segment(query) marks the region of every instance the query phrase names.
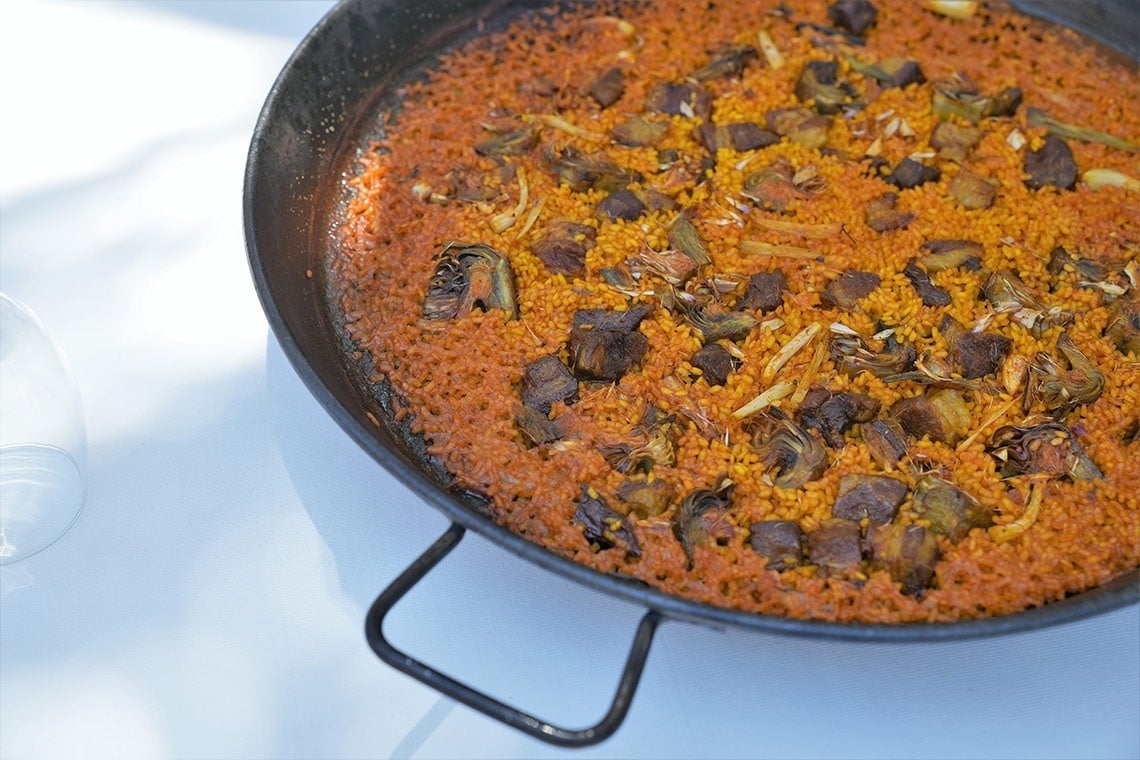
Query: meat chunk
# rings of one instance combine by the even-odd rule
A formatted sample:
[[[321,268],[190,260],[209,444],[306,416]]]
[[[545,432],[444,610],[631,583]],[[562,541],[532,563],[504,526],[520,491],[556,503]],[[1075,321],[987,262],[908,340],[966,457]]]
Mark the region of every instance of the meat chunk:
[[[549,415],[552,404],[559,401],[570,401],[578,395],[578,382],[567,367],[556,356],[546,355],[524,366],[521,396],[523,404]]]
[[[832,23],[856,35],[862,35],[875,24],[878,11],[875,5],[867,0],[839,0],[829,6],[827,10]]]
[[[571,370],[578,379],[614,382],[621,378],[631,367],[642,359],[648,348],[648,339],[636,329],[648,313],[650,308],[643,304],[625,311],[583,310],[576,312],[568,343]]]
[[[906,483],[886,475],[849,474],[840,479],[838,496],[832,510],[833,517],[856,521],[866,518],[872,523],[883,524],[890,522],[895,516],[908,491]]]
[[[855,307],[859,300],[873,292],[879,285],[881,281],[879,275],[869,272],[853,270],[847,270],[831,281],[826,285],[820,296],[821,303],[826,307],[849,310]]]
[[[783,303],[783,295],[787,288],[787,278],[783,271],[778,268],[772,271],[754,274],[750,277],[746,293],[737,302],[735,306],[736,310],[758,310],[764,313],[772,312]]]
[[[973,210],[982,210],[990,208],[996,200],[997,192],[997,187],[995,182],[988,180],[966,169],[962,168],[950,183],[948,189],[949,193],[965,208]]]
[[[673,488],[666,480],[659,478],[628,479],[618,487],[617,495],[630,509],[631,513],[642,519],[646,519],[662,514],[672,505],[675,493]]]
[[[891,419],[881,419],[871,421],[861,426],[860,431],[872,457],[885,470],[893,470],[901,458],[906,455],[909,445],[906,435],[899,423]]]
[[[907,157],[902,160],[884,179],[889,183],[901,189],[908,189],[919,186],[928,182],[937,182],[941,177],[941,170],[937,167],[924,164]]]
[[[603,108],[610,106],[620,98],[624,91],[625,85],[625,75],[621,68],[612,67],[591,83],[588,89],[590,96]]]
[[[799,566],[803,559],[803,535],[799,526],[795,521],[783,520],[765,520],[753,523],[750,527],[749,544],[759,555],[768,558],[767,569],[780,571]]]
[[[885,86],[901,88],[911,84],[920,84],[925,82],[926,78],[918,61],[895,56],[891,56],[878,62],[877,67],[889,76],[890,80]]]
[[[844,519],[833,518],[824,520],[819,528],[807,534],[806,538],[808,558],[812,564],[816,565],[822,575],[843,577],[852,575],[860,569],[862,560],[861,537],[859,523]]]
[[[626,518],[609,507],[599,494],[587,485],[582,484],[580,496],[572,519],[583,526],[585,539],[591,544],[595,551],[601,551],[609,549],[620,543],[624,545],[628,556],[640,556],[641,550],[635,535]]]
[[[706,122],[695,129],[695,135],[710,152],[715,154],[719,149],[729,149],[737,151],[746,151],[766,147],[779,141],[779,135],[764,129],[752,122],[741,122],[719,125]]]
[[[596,230],[591,226],[573,222],[564,221],[553,223],[545,235],[532,245],[532,251],[539,257],[550,272],[578,276],[584,275],[586,254],[596,237]]]
[[[964,161],[969,151],[981,140],[982,132],[979,128],[972,126],[963,126],[951,121],[940,121],[931,132],[930,145],[939,152],[940,156],[960,163]]]
[[[957,443],[968,428],[970,423],[969,409],[958,392],[950,389],[941,389],[925,395],[901,399],[893,404],[889,413],[907,433],[919,439],[926,436],[933,440],[953,445]]]
[[[960,369],[962,376],[967,379],[975,379],[992,374],[1000,368],[1011,350],[1012,342],[1010,338],[993,333],[965,331],[954,340],[951,347],[951,358]]]
[[[612,193],[600,201],[596,208],[597,215],[603,219],[611,221],[622,220],[631,221],[636,219],[646,212],[646,206],[638,196],[628,189],[623,189]]]
[[[712,93],[701,85],[691,82],[681,82],[677,83],[663,83],[656,86],[649,92],[646,102],[646,111],[696,118],[707,121],[711,112],[712,100]]]
[[[692,365],[701,371],[703,377],[709,385],[724,385],[729,375],[740,363],[727,349],[716,343],[711,343],[698,350],[689,361]]]
[[[611,135],[618,144],[630,147],[656,146],[665,136],[669,130],[669,121],[656,121],[638,116],[616,125],[611,131]]]
[[[865,210],[865,218],[869,227],[878,232],[882,232],[906,228],[916,217],[913,213],[900,211],[896,209],[898,194],[889,192],[869,202]]]
[[[1039,150],[1026,152],[1024,168],[1029,177],[1024,183],[1032,189],[1039,189],[1049,184],[1068,191],[1075,187],[1078,171],[1072,151],[1064,139],[1052,134],[1046,136],[1043,146]]]
[[[901,584],[903,593],[913,595],[929,587],[934,579],[935,566],[940,557],[940,550],[934,533],[921,526],[913,525],[890,524],[876,527],[869,531],[868,538],[872,567],[887,570],[895,582]]]
[[[945,306],[951,304],[951,297],[948,291],[934,284],[925,270],[918,266],[916,259],[910,259],[902,272],[911,283],[921,299],[923,304],[927,306]]]
[[[766,115],[766,124],[769,131],[773,132],[809,149],[818,149],[826,144],[832,119],[815,113],[812,109],[797,107],[770,110]]]
[[[806,394],[798,411],[800,423],[807,429],[817,429],[830,446],[837,448],[844,444],[844,433],[855,424],[870,421],[880,410],[880,401],[864,394],[845,392],[835,393],[822,389],[813,389]]]

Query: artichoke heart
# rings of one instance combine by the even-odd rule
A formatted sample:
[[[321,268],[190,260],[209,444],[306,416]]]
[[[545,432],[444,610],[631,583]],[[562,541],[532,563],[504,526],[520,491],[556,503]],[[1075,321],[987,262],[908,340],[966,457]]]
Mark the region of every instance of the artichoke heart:
[[[1046,422],[1029,427],[1005,426],[994,432],[989,452],[1000,463],[1003,477],[1040,473],[1078,480],[1103,479],[1103,474],[1077,441],[1068,427],[1061,422]]]
[[[1031,376],[1037,381],[1027,385],[1025,401],[1027,407],[1035,397],[1041,399],[1049,411],[1066,412],[1078,406],[1094,403],[1100,396],[1105,384],[1104,373],[1089,361],[1087,357],[1080,351],[1066,333],[1062,333],[1057,342],[1057,348],[1064,356],[1068,369],[1047,353],[1038,353],[1036,360],[1030,367]]]
[[[481,310],[499,309],[507,312],[511,320],[517,318],[518,312],[514,272],[507,258],[485,244],[449,243],[440,253],[423,302],[422,315],[427,320],[445,320],[465,315],[477,308]]]
[[[757,449],[762,467],[775,471],[774,484],[785,489],[796,489],[822,476],[827,467],[828,461],[825,447],[815,436],[801,428],[777,407],[773,407],[765,415],[769,430],[757,436],[762,442]]]

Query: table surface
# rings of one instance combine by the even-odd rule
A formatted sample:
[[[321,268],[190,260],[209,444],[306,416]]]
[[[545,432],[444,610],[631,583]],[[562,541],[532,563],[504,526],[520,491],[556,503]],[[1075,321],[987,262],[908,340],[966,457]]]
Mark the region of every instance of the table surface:
[[[0,756],[5,758],[78,756],[207,758],[320,757],[1137,757],[1140,753],[1140,622],[1135,606],[1078,623],[995,639],[909,646],[818,641],[668,623],[659,631],[628,720],[608,743],[578,752],[546,746],[435,693],[374,659],[363,638],[363,616],[373,597],[448,526],[444,519],[372,462],[332,423],[295,375],[267,328],[247,270],[241,226],[241,185],[248,140],[263,99],[282,64],[329,2],[5,2],[0,3],[0,80],[5,111],[0,127],[0,288],[36,309],[68,355],[85,403],[91,484],[86,506],[74,528],[47,552],[0,570]],[[391,616],[391,639],[445,670],[556,722],[579,727],[599,718],[608,702],[641,610],[539,570],[471,535]]]

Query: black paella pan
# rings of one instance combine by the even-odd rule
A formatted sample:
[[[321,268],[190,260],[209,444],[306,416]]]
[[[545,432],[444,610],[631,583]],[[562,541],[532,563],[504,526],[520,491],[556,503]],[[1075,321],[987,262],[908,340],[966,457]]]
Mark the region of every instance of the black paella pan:
[[[877,642],[930,642],[1009,634],[1074,621],[1138,602],[1138,570],[1098,588],[1049,605],[1006,616],[951,623],[912,625],[846,624],[763,616],[692,602],[576,564],[526,540],[498,525],[472,500],[448,488],[446,475],[423,454],[423,445],[392,420],[384,387],[369,382],[338,328],[326,297],[322,263],[331,244],[329,225],[342,192],[339,178],[379,110],[391,105],[395,86],[432,61],[434,55],[486,29],[499,27],[537,3],[489,0],[346,0],[335,7],[304,40],[287,63],[268,96],[254,132],[245,175],[244,221],[249,260],[258,293],[274,334],[297,372],[328,413],[375,461],[453,523],[446,533],[378,598],[367,616],[366,633],[373,650],[386,662],[455,699],[548,742],[580,746],[602,741],[616,730],[628,710],[658,623],[668,619],[721,627],[730,626],[786,635]],[[609,710],[599,724],[583,729],[559,728],[500,702],[437,671],[392,646],[383,635],[383,618],[393,605],[457,545],[468,528],[477,531],[501,547],[548,570],[646,608]],[[1040,0],[1016,4],[1025,10],[1075,28],[1132,59],[1140,59],[1140,8],[1128,2]]]

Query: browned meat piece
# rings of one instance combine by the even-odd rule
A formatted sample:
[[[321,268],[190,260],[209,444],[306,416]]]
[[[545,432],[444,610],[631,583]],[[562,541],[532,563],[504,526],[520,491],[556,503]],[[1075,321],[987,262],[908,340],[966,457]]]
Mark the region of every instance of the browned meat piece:
[[[532,251],[541,259],[548,270],[554,273],[581,276],[585,271],[585,262],[586,254],[596,238],[596,231],[592,226],[566,221],[552,223],[545,235],[532,245]]]
[[[889,524],[876,527],[869,531],[868,540],[873,568],[887,570],[895,582],[901,584],[903,593],[913,595],[929,587],[934,580],[935,566],[940,558],[940,550],[934,533],[918,525]]]
[[[879,275],[873,273],[854,270],[847,270],[828,283],[820,294],[820,303],[826,307],[849,310],[855,307],[859,300],[873,292],[879,285],[881,281]]]
[[[948,191],[963,207],[974,210],[987,209],[993,205],[997,194],[997,186],[995,182],[983,178],[966,169],[962,168],[949,184]]]
[[[869,0],[839,0],[828,7],[828,14],[834,24],[856,35],[862,36],[876,21],[878,10]]]
[[[780,571],[799,566],[803,559],[803,535],[799,526],[795,521],[783,520],[765,520],[754,523],[750,526],[749,544],[759,555],[768,558],[767,569]]]
[[[1051,134],[1046,136],[1044,144],[1039,150],[1026,152],[1024,170],[1030,177],[1024,182],[1029,188],[1038,189],[1050,185],[1069,191],[1075,187],[1078,171],[1072,151],[1064,139]]]
[[[779,141],[779,136],[751,122],[741,122],[722,125],[716,125],[706,122],[698,127],[694,132],[706,149],[715,154],[719,149],[731,149],[737,151],[746,151],[769,146]]]
[[[625,84],[625,75],[621,68],[613,67],[608,70],[598,78],[589,86],[588,91],[592,98],[603,108],[610,106],[618,100],[624,92]]]
[[[573,372],[579,379],[615,382],[620,379],[631,367],[642,359],[648,348],[648,339],[642,333],[602,330],[576,330],[571,333],[569,344]]]
[[[906,228],[916,218],[913,213],[899,211],[895,209],[899,196],[893,192],[889,192],[869,202],[865,210],[865,216],[868,226],[874,230],[880,232]]]
[[[1023,99],[1023,94],[1020,88],[1016,87],[1010,87],[1004,89],[995,96],[990,99],[990,103],[985,112],[985,115],[993,117],[1014,116]]]
[[[938,181],[941,177],[941,170],[934,166],[930,166],[906,157],[883,179],[889,183],[901,189],[909,189],[930,182]]]
[[[649,92],[646,102],[646,111],[685,116],[689,118],[697,118],[707,121],[711,112],[712,95],[704,86],[690,82],[663,83],[656,86]]]
[[[923,304],[927,306],[947,306],[952,302],[949,292],[933,283],[925,270],[918,266],[916,259],[910,259],[902,272],[911,283],[921,299]]]
[[[808,561],[817,566],[821,575],[845,577],[853,575],[861,569],[862,557],[860,527],[858,523],[849,520],[833,518],[822,521],[820,528],[806,534]]]
[[[739,362],[728,350],[716,343],[710,343],[697,351],[691,358],[690,363],[702,372],[702,376],[709,385],[724,385],[730,373],[739,366]]]
[[[518,406],[515,412],[515,423],[531,445],[539,445],[553,442],[564,437],[564,432],[557,421],[550,420],[547,415],[537,409],[527,406]]]
[[[783,303],[783,295],[787,288],[787,281],[786,276],[782,270],[776,269],[772,271],[754,274],[750,277],[747,290],[743,296],[738,300],[735,306],[736,310],[758,310],[764,313],[772,312]]]
[[[832,510],[833,517],[856,521],[866,518],[872,523],[883,524],[890,522],[895,516],[907,492],[907,484],[887,475],[849,474],[840,479],[838,496]]]
[[[860,430],[870,453],[879,465],[888,471],[894,469],[901,458],[906,455],[909,448],[909,443],[906,435],[901,426],[894,419],[881,419],[871,421],[861,426]]]
[[[576,312],[568,343],[571,370],[576,377],[583,380],[616,381],[642,359],[648,348],[648,339],[636,329],[649,311],[649,307],[642,304],[625,311],[583,310]]]
[[[569,401],[575,398],[578,392],[578,383],[569,370],[556,356],[546,355],[524,366],[521,396],[523,404],[538,410],[544,414],[549,414],[553,403],[559,401]]]
[[[918,61],[907,59],[897,56],[891,56],[880,61],[876,66],[880,70],[889,76],[889,82],[885,83],[889,87],[901,88],[911,84],[920,84],[925,82],[926,78]]]
[[[992,374],[999,369],[1011,350],[1012,339],[993,333],[965,331],[954,340],[951,347],[951,358],[960,369],[963,377],[967,379],[975,379]]]
[[[791,107],[769,111],[766,115],[766,123],[769,130],[809,149],[819,149],[826,144],[831,123],[831,119],[816,113],[811,109],[800,107]]]
[[[880,410],[880,401],[863,394],[846,392],[834,393],[824,389],[813,389],[806,394],[798,410],[799,421],[805,428],[818,430],[828,444],[834,448],[844,445],[844,433],[855,424],[870,421]]]
[[[932,440],[954,445],[958,442],[969,426],[970,420],[969,410],[959,393],[950,389],[940,389],[928,394],[910,398],[903,398],[893,404],[890,410],[890,415],[895,418],[905,431],[916,438],[927,436]]]
[[[974,241],[953,239],[939,239],[926,242],[921,247],[926,253],[919,257],[918,262],[926,272],[931,274],[953,268],[962,268],[968,271],[978,271],[981,267],[980,257],[983,251],[982,245]]]
[[[963,126],[951,121],[940,121],[933,130],[930,139],[930,144],[943,157],[960,163],[964,161],[970,149],[974,147],[981,139],[982,133],[979,128],[971,126]]]
[[[580,497],[572,519],[584,527],[584,535],[595,551],[608,550],[619,543],[624,544],[628,556],[640,556],[641,552],[638,542],[627,520],[608,506],[598,493],[583,483]]]
[[[628,189],[623,189],[610,194],[599,202],[596,208],[596,213],[600,218],[611,221],[622,220],[631,221],[641,216],[646,210],[646,206],[638,196]]]

